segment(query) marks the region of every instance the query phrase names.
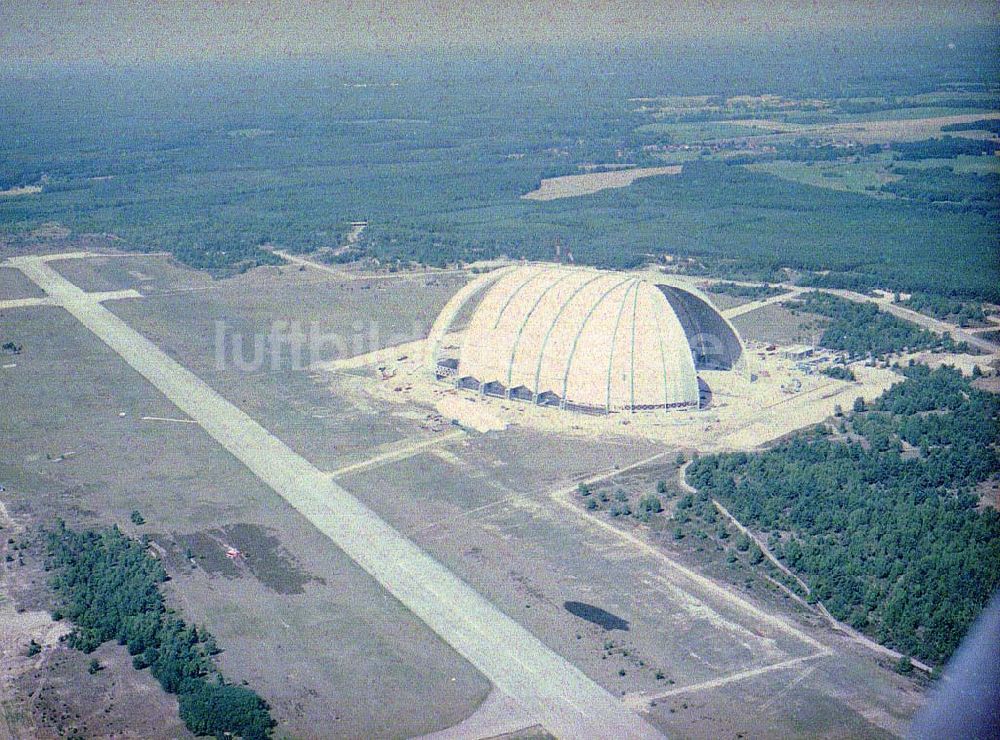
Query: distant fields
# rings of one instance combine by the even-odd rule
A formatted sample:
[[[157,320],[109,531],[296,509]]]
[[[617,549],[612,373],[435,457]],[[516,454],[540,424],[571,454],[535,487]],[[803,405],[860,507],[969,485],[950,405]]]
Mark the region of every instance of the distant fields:
[[[639,179],[656,176],[681,174],[681,164],[661,167],[617,169],[603,172],[596,172],[543,179],[538,188],[522,196],[525,200],[545,201],[596,193],[603,190],[626,187]]]
[[[749,170],[769,173],[786,180],[812,186],[858,193],[865,193],[867,188],[873,188],[872,194],[877,195],[877,188],[900,177],[892,174],[887,161],[872,160],[858,163],[840,161],[826,162],[801,162],[779,161],[745,165]]]

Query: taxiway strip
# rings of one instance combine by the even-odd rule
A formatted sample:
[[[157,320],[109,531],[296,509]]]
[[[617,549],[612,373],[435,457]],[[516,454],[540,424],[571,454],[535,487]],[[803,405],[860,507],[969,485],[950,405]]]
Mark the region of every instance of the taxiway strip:
[[[724,317],[730,320],[739,316],[758,310],[767,306],[779,303],[796,298],[803,293],[806,292],[806,288],[795,288],[768,298],[739,305],[721,312]]]
[[[272,249],[271,252],[292,264],[326,273],[346,281],[357,281],[387,279],[397,279],[411,277],[434,277],[453,274],[467,273],[467,268],[459,268],[441,269],[432,271],[410,272],[362,273],[353,272],[328,265],[278,249]]]
[[[328,473],[331,478],[341,477],[347,474],[380,466],[412,457],[430,448],[466,437],[465,431],[457,430],[445,434],[400,445],[395,443],[383,452],[362,461],[344,466]]]
[[[56,305],[56,302],[49,297],[30,297],[28,298],[11,299],[0,301],[0,310],[27,307],[51,305]]]

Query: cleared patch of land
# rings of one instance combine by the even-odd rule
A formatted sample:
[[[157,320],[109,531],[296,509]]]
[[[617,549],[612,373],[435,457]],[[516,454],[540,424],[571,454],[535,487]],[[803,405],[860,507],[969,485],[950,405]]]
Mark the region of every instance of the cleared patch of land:
[[[876,189],[886,183],[899,180],[902,176],[890,172],[888,161],[852,162],[841,161],[827,162],[801,162],[779,161],[744,165],[750,170],[767,172],[784,179],[809,185],[848,192],[863,193],[875,197],[892,197]]]
[[[9,267],[0,267],[0,300],[44,297],[44,292],[25,277],[19,270]]]
[[[725,572],[713,572],[709,582],[700,576],[705,566],[693,545],[675,543],[668,528],[639,525],[631,532],[597,519],[578,504],[560,499],[597,470],[607,470],[611,490],[620,486],[652,491],[677,451],[614,436],[594,441],[511,427],[501,434],[477,435],[449,445],[450,460],[427,455],[352,474],[345,482],[388,519],[604,685],[630,697],[653,696],[672,690],[670,700],[656,701],[649,716],[671,736],[685,735],[706,721],[718,733],[732,735],[757,722],[763,727],[790,728],[786,702],[765,703],[779,688],[769,689],[753,704],[761,710],[754,720],[737,710],[746,683],[761,680],[773,687],[786,688],[801,668],[815,667],[806,680],[788,690],[792,698],[822,694],[824,725],[835,726],[840,718],[872,737],[886,731],[901,733],[920,696],[914,689],[900,697],[906,682],[879,668],[833,636],[780,595],[753,583],[752,588],[723,585]],[[606,630],[571,613],[564,605],[571,600],[596,606],[627,622],[625,629]],[[841,679],[846,664],[868,688],[863,695]],[[836,653],[827,654],[811,640],[826,640]],[[713,704],[708,716],[692,708],[707,701]],[[665,703],[677,709],[669,715],[656,710]],[[808,734],[802,727],[792,735]]]
[[[720,293],[711,292],[711,286],[706,286],[701,288],[708,294],[712,304],[721,311],[732,309],[750,302],[750,298]]]
[[[661,175],[678,175],[682,170],[682,165],[669,165],[671,166],[639,168],[598,172],[542,179],[539,188],[522,196],[525,200],[545,201],[591,194],[607,189],[627,187],[637,179]]]
[[[815,344],[815,340],[821,333],[826,321],[818,317],[795,314],[779,304],[771,304],[758,310],[735,317],[733,323],[742,338],[746,341],[754,341],[767,344],[788,345],[799,343]]]
[[[727,309],[722,312],[723,316],[731,320],[737,317],[759,310],[768,306],[781,303],[786,300],[792,299],[806,290],[799,288],[794,288],[787,291],[771,297],[746,303],[732,308]]]
[[[1000,112],[932,116],[919,118],[906,118],[822,124],[792,124],[773,120],[751,119],[733,120],[733,124],[762,129],[766,132],[783,131],[782,137],[792,134],[796,136],[820,136],[852,140],[863,144],[899,141],[914,141],[941,135],[943,126],[953,124],[1000,118]],[[970,134],[982,137],[985,132],[954,132],[953,134]]]
[[[0,735],[13,738],[28,737],[44,740],[73,736],[84,737],[142,737],[151,740],[173,740],[192,737],[178,717],[177,699],[173,696],[165,694],[148,671],[137,672],[125,647],[110,642],[88,655],[64,646],[48,643],[37,657],[24,658],[24,643],[17,646],[18,655],[10,657],[22,663],[16,678],[4,687],[4,715],[0,720]],[[91,660],[97,660],[100,667],[94,674],[87,670]],[[136,699],[143,696],[141,711],[137,711]],[[23,706],[15,697],[29,697]],[[10,735],[3,733],[5,720]],[[58,624],[61,629],[68,629],[68,625]]]
[[[42,192],[42,187],[37,185],[28,185],[9,188],[4,190],[0,190],[0,198],[37,194]]]

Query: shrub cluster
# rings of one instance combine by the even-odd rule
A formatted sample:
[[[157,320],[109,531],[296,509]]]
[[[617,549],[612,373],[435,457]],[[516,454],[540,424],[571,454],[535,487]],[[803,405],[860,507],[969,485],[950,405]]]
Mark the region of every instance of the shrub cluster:
[[[50,584],[63,603],[60,612],[75,624],[69,638],[69,645],[88,653],[110,639],[126,645],[137,669],[148,667],[165,690],[178,695],[182,720],[193,733],[204,735],[237,735],[249,740],[269,737],[274,723],[267,703],[248,688],[226,684],[210,657],[219,651],[210,633],[187,624],[167,608],[158,586],[168,578],[160,562],[149,555],[142,543],[125,535],[116,527],[102,531],[73,531],[60,519],[55,528],[45,533],[50,569],[55,571]]]

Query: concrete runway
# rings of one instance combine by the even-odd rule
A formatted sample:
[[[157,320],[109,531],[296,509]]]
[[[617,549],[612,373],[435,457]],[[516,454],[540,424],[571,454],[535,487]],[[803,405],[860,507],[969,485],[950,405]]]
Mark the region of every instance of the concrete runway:
[[[290,504],[508,696],[515,700],[532,718],[557,736],[579,738],[624,738],[659,737],[661,733],[592,680],[381,519],[374,512],[149,341],[100,304],[97,296],[82,291],[45,263],[59,255],[14,257],[7,264],[16,267],[107,345],[219,443]]]

